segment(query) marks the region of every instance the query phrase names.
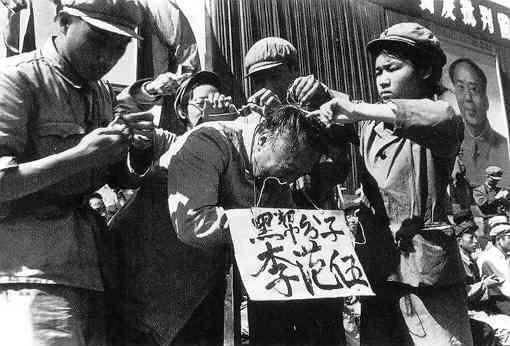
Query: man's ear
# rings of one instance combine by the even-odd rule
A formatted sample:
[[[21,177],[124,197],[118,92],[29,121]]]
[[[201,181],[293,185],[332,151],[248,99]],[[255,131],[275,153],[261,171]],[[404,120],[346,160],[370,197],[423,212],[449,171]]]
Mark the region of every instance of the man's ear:
[[[188,116],[187,111],[185,111],[183,107],[178,107],[177,114],[180,118],[187,121],[188,120]]]

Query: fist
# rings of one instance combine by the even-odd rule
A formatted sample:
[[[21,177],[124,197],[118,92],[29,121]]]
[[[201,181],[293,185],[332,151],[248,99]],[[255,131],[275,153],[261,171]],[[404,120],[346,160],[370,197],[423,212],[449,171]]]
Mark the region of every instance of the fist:
[[[314,75],[309,75],[304,77],[300,77],[295,80],[289,88],[287,92],[287,99],[290,101],[288,102],[297,103],[301,105],[306,105],[317,106],[329,100],[330,98],[327,91],[327,87],[316,79]]]
[[[248,103],[253,105],[255,110],[260,113],[265,117],[270,116],[271,113],[282,105],[282,102],[276,94],[270,89],[262,88],[254,94],[248,98]]]
[[[111,123],[108,127],[98,128],[83,137],[76,147],[79,153],[93,166],[104,166],[121,160],[127,153],[129,145],[129,130],[125,124],[115,123]]]
[[[146,83],[145,88],[148,93],[155,96],[160,96],[164,95],[175,94],[178,88],[182,81],[190,77],[191,73],[187,73],[180,75],[169,72],[158,75],[153,81]]]
[[[129,129],[132,136],[132,144],[135,148],[143,150],[148,148],[152,146],[154,137],[155,127],[153,121],[153,114],[149,112],[140,112],[136,113],[131,113],[123,115],[122,119]]]

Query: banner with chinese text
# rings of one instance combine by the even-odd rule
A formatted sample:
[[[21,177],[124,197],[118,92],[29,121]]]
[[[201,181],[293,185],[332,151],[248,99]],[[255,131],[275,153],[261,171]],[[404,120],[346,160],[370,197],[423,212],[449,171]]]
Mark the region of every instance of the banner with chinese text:
[[[235,256],[242,280],[251,300],[287,300],[333,298],[348,296],[374,295],[365,273],[354,251],[352,239],[341,211],[258,208],[229,210],[228,215]]]

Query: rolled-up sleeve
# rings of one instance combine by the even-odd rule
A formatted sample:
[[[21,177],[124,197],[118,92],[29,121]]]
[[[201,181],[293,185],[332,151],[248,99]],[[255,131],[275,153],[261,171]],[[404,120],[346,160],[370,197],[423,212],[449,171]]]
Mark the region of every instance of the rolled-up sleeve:
[[[211,128],[203,127],[180,139],[184,142],[177,142],[175,150],[170,160],[168,171],[168,200],[171,219],[178,238],[186,244],[206,250],[228,243],[229,239],[227,217],[223,208],[219,206],[219,188],[222,173],[228,164],[228,156],[230,152],[227,142],[217,130]]]
[[[463,138],[463,123],[461,117],[457,115],[448,103],[444,101],[435,101],[427,99],[412,100],[396,99],[391,101],[395,107],[393,108],[396,117],[394,131],[396,136],[408,138],[427,147],[436,155],[446,157],[451,157],[456,156],[460,148]]]
[[[4,157],[0,162],[0,170],[7,165],[12,166],[18,157],[23,154],[27,140],[27,124],[32,103],[32,99],[28,90],[24,85],[28,84],[24,80],[22,75],[13,67],[4,67],[2,72],[0,72],[0,157]]]

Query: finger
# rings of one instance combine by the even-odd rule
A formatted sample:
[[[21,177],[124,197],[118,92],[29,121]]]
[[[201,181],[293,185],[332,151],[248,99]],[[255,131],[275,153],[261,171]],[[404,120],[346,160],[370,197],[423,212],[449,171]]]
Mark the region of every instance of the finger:
[[[297,102],[296,91],[297,86],[301,84],[306,77],[299,77],[297,78],[296,78],[288,89],[287,94],[288,99],[292,102]]]
[[[280,105],[281,103],[276,95],[273,95],[266,101],[265,106],[270,107],[276,107]]]
[[[184,73],[176,76],[178,77],[176,78],[179,82],[188,78],[191,77],[192,73],[188,72]]]
[[[127,122],[134,123],[132,122],[145,121],[153,121],[154,117],[153,113],[147,112],[133,112],[135,113],[130,113],[124,114],[122,118]]]
[[[321,86],[320,82],[317,80],[315,80],[315,81],[309,89],[308,91],[304,92],[306,90],[303,90],[303,91],[299,98],[299,102],[301,103],[305,103],[309,101],[312,97],[314,95],[315,95]]]
[[[312,87],[315,81],[314,75],[310,75],[305,78],[302,83],[299,84],[296,88],[295,92],[297,97],[296,98],[298,102],[302,102],[302,98]]]
[[[275,102],[280,103],[279,100],[278,96],[273,92],[271,90],[267,90],[260,98],[259,104],[264,105],[262,106],[271,105],[275,103]]]
[[[208,93],[207,100],[209,104],[210,104],[212,108],[216,108],[216,104],[217,102],[215,98],[215,93],[210,93],[209,95]]]
[[[127,124],[130,129],[133,130],[137,129],[138,130],[151,130],[155,128],[155,126],[153,122],[147,121],[139,121],[141,122],[129,123]]]
[[[252,103],[255,104],[260,105],[259,102],[260,97],[265,93],[268,89],[263,88],[259,90],[258,91],[248,98],[248,103]]]
[[[98,134],[117,134],[121,133],[127,129],[128,129],[128,127],[125,123],[121,123],[117,122],[115,123],[111,122],[107,127],[98,129]]]

